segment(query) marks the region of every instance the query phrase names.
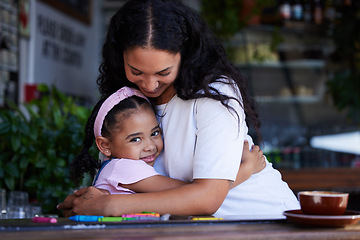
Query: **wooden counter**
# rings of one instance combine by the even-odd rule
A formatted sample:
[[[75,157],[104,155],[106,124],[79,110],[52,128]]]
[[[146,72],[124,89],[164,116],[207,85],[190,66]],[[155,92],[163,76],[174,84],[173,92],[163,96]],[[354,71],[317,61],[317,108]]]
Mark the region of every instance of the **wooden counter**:
[[[303,190],[336,190],[345,191],[352,192],[350,191],[360,192],[360,168],[309,168],[307,169],[301,169],[297,170],[287,169],[279,169],[282,175],[284,181],[286,181],[291,189],[296,192]]]
[[[310,239],[360,239],[360,223],[340,228],[327,228],[308,226],[291,223],[286,220],[252,221],[226,221],[204,222],[176,221],[136,223],[93,224],[86,223],[82,224],[72,222],[64,218],[60,218],[58,224],[48,224],[32,223],[29,219],[15,220],[0,220],[0,240],[11,239],[13,240],[18,239],[50,239],[54,240],[79,239],[185,239],[262,239],[270,240],[275,239],[299,239],[303,240]],[[353,169],[335,168],[333,169],[312,169],[290,170],[280,170],[284,179],[294,191],[327,189],[338,190],[349,190],[359,191],[360,187],[360,169]]]
[[[61,220],[56,224],[23,224],[27,220],[22,220],[17,223],[7,224],[5,220],[0,221],[0,239],[4,240],[7,239],[50,239],[54,240],[77,239],[175,239],[258,239],[264,239],[268,240],[277,239],[299,239],[303,240],[310,239],[360,239],[360,224],[349,225],[343,228],[324,228],[299,225],[291,223],[286,220],[266,221],[256,222],[252,221],[194,222],[155,222],[132,224],[107,224],[106,226],[99,224],[85,224],[69,223],[70,225],[66,225],[68,220]]]

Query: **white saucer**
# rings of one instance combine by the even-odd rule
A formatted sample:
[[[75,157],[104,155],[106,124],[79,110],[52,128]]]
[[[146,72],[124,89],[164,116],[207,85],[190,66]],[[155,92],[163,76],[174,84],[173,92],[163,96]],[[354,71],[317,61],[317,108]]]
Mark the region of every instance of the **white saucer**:
[[[291,222],[303,224],[307,225],[311,225],[327,227],[344,227],[344,226],[358,223],[360,220],[360,212],[347,210],[348,211],[345,211],[344,215],[335,216],[317,215],[309,215],[303,214],[301,210],[297,210],[292,210],[286,211],[283,213],[287,218]]]

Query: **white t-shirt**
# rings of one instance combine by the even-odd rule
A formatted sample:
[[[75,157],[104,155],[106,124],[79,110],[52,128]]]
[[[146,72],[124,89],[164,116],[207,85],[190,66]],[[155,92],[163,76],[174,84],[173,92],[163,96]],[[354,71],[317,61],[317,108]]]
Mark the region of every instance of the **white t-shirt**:
[[[157,159],[154,166],[158,173],[173,178],[189,182],[195,179],[222,179],[235,181],[241,159],[244,140],[248,140],[250,146],[254,143],[248,133],[248,127],[246,126],[244,110],[235,100],[230,100],[230,105],[236,110],[238,117],[233,111],[229,110],[218,101],[208,98],[202,98],[194,100],[183,100],[175,96],[166,104],[157,106],[158,112],[161,116],[165,108],[165,115],[160,118],[164,139],[164,151]],[[282,215],[283,211],[291,209],[299,209],[299,204],[297,199],[286,183],[282,181],[280,173],[272,167],[272,163],[267,163],[266,168],[259,173],[253,175],[245,182],[230,190],[224,202],[214,216],[245,215]],[[223,83],[213,83],[212,86],[228,96],[238,97],[232,87]]]

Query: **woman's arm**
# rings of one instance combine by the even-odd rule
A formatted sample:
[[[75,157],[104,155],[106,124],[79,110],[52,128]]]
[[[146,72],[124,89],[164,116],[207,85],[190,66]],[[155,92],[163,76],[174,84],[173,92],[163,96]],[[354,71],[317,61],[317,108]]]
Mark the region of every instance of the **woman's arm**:
[[[152,194],[148,193],[147,194],[115,195],[111,195],[98,189],[93,187],[83,188],[68,196],[63,202],[58,205],[58,209],[63,211],[65,217],[77,214],[116,216],[127,213],[146,211],[155,211],[161,213],[169,213],[183,215],[189,214],[190,215],[204,215],[211,214],[217,210],[225,198],[230,184],[228,180],[209,180],[205,179],[199,180],[195,180],[191,184],[159,175],[152,179],[148,178],[149,181],[144,182],[136,186],[122,185],[136,192],[142,192],[159,191],[162,189],[176,188],[176,190],[165,191]],[[235,187],[249,178],[254,173],[261,171],[266,164],[262,152],[255,144],[250,152],[248,144],[245,140],[242,161],[240,166],[236,181],[231,184],[231,188]],[[168,185],[165,181],[169,181]]]
[[[191,183],[179,187],[164,191],[151,193],[125,194],[107,195],[93,187],[84,188],[79,190],[72,195],[68,196],[64,201],[58,205],[58,209],[63,211],[64,216],[67,217],[76,214],[85,215],[119,216],[127,213],[147,211],[153,211],[162,214],[167,213],[181,215],[211,215],[218,209],[224,200],[229,190],[229,181],[216,179],[197,179]]]
[[[123,195],[111,195],[98,189],[93,187],[83,188],[68,196],[63,202],[58,205],[58,209],[63,211],[65,217],[77,214],[115,216],[119,216],[126,213],[148,211],[155,211],[163,214],[168,213],[183,215],[189,214],[190,215],[211,215],[216,211],[226,197],[229,187],[230,182],[226,180],[210,180],[206,179],[198,180],[188,183],[159,175],[149,178],[142,182],[138,182],[136,186],[133,184],[122,186],[137,192],[161,191],[163,189],[172,189],[168,191],[154,193]],[[231,188],[235,187],[249,178],[254,173],[261,171],[266,164],[262,152],[255,144],[250,152],[248,144],[245,140],[242,161],[240,166],[236,181],[231,184]],[[170,188],[177,188],[175,190]]]
[[[156,175],[141,180],[135,183],[129,184],[120,184],[119,182],[119,186],[129,189],[137,193],[145,193],[162,191],[178,187],[189,183],[180,180],[174,179],[160,175]]]

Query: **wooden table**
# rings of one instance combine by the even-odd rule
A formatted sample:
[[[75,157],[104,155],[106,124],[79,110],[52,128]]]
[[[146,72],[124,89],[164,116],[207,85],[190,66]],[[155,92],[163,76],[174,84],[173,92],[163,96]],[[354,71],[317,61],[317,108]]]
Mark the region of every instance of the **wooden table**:
[[[203,222],[178,221],[156,222],[147,222],[132,224],[120,224],[122,223],[104,225],[98,224],[82,224],[69,222],[69,220],[60,218],[58,224],[40,224],[31,223],[29,219],[13,221],[10,223],[5,220],[0,220],[0,239],[4,240],[7,239],[49,239],[53,240],[62,239],[139,239],[211,239],[264,239],[268,240],[275,239],[299,239],[303,240],[310,239],[360,239],[360,223],[340,228],[326,228],[307,226],[291,223],[286,220],[262,221],[225,221]]]
[[[284,181],[288,183],[290,188],[295,192],[303,190],[334,190],[352,192],[360,192],[360,168],[309,168],[307,169],[300,169],[296,170],[292,169],[281,169],[279,170],[281,173]]]

